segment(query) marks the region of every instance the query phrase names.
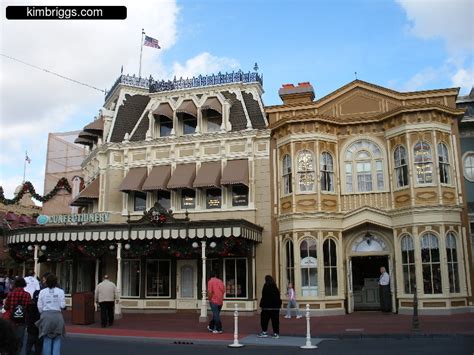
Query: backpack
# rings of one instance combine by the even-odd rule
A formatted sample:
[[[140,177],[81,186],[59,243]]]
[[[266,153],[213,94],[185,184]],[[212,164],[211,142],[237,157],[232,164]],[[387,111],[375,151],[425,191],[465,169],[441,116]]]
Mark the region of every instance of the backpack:
[[[25,310],[23,305],[19,304],[17,304],[13,309],[11,313],[10,318],[14,323],[25,323]]]

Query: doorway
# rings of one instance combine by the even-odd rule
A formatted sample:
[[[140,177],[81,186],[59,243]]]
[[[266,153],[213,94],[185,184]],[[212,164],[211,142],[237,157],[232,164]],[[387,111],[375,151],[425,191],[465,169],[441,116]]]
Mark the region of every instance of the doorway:
[[[352,286],[355,311],[371,311],[380,310],[379,287],[380,267],[384,265],[388,273],[390,273],[388,255],[383,256],[359,256],[351,258],[352,266]]]
[[[197,309],[197,264],[196,260],[178,260],[177,263],[177,309]]]

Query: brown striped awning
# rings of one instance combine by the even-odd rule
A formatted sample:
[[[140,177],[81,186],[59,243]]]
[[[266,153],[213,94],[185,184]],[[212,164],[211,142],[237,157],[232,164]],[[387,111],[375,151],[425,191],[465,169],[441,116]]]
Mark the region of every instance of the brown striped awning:
[[[186,100],[180,105],[176,111],[178,113],[186,113],[193,116],[197,118],[197,108],[193,101],[191,100]]]
[[[119,190],[124,192],[137,191],[142,191],[142,186],[147,176],[147,168],[133,168],[130,169],[119,188]]]
[[[102,134],[104,127],[104,122],[103,118],[101,118],[96,120],[95,120],[84,127],[84,131],[92,133]]]
[[[144,183],[142,187],[143,191],[167,190],[167,185],[170,179],[171,175],[171,166],[167,165],[163,165],[161,166],[157,166],[153,167],[150,173]]]
[[[166,117],[172,120],[173,118],[173,111],[169,103],[161,103],[153,112],[154,115],[161,115]]]
[[[193,185],[195,188],[212,187],[220,187],[221,171],[221,164],[220,160],[215,162],[206,162],[202,164],[198,172],[195,180]]]
[[[99,194],[100,180],[98,176],[96,179],[95,179],[88,185],[71,201],[70,205],[73,206],[81,206],[86,205],[90,203],[94,200],[99,198]]]
[[[201,108],[201,110],[206,110],[211,109],[220,113],[221,115],[222,113],[222,106],[218,99],[215,97],[211,97],[207,99]]]
[[[224,168],[222,177],[221,182],[222,185],[231,185],[242,184],[248,186],[249,184],[249,178],[248,159],[243,159],[241,160],[231,160],[227,161],[227,165]]]
[[[194,163],[189,164],[182,164],[178,165],[174,171],[170,180],[167,185],[168,189],[178,189],[187,188],[192,189],[194,180],[196,175],[196,168]]]

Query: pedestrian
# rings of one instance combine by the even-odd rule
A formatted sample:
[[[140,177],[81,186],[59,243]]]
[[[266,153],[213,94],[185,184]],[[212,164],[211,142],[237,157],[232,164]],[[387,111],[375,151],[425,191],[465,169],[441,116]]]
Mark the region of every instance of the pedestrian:
[[[65,333],[65,328],[64,319],[61,310],[65,308],[65,298],[64,291],[57,287],[57,277],[53,274],[48,274],[46,281],[46,287],[40,291],[38,299],[38,309],[40,313],[40,320],[36,322],[36,324],[39,330],[39,336],[43,341],[43,355],[59,355],[61,351],[61,338]]]
[[[380,305],[382,313],[390,313],[391,311],[391,305],[390,282],[390,277],[388,273],[387,274],[386,269],[383,265],[382,267],[380,267],[379,288]]]
[[[295,292],[292,283],[288,283],[287,291],[288,303],[285,318],[290,319],[291,317],[291,308],[295,308],[295,314],[297,319],[300,319],[302,316],[299,306],[296,300]]]
[[[118,302],[117,294],[117,289],[115,284],[109,280],[108,275],[104,275],[103,281],[98,284],[95,291],[95,299],[98,304],[100,308],[101,319],[101,323],[102,327],[106,327],[107,325],[112,326],[114,322],[114,302]]]
[[[4,319],[0,318],[0,355],[15,355],[19,352],[18,348],[19,344],[13,325],[8,321]]]
[[[280,292],[272,276],[266,274],[265,279],[265,283],[262,290],[262,296],[260,301],[261,315],[261,327],[262,331],[258,335],[258,337],[269,337],[267,332],[269,320],[271,319],[273,331],[272,338],[279,338],[279,315],[282,302],[280,295]]]
[[[211,271],[211,277],[208,282],[207,287],[208,296],[211,309],[213,316],[207,328],[207,329],[215,334],[219,334],[223,332],[222,329],[222,324],[220,314],[223,304],[223,300],[225,292],[225,286],[222,280],[218,278],[217,271]]]
[[[30,271],[26,277],[25,278],[26,285],[25,290],[26,291],[29,293],[30,293],[30,297],[32,298],[35,291],[40,290],[40,285],[38,280],[36,276],[34,271]]]
[[[36,290],[33,295],[32,300],[28,306],[27,312],[26,323],[27,336],[26,347],[26,355],[31,355],[33,354],[38,355],[42,355],[43,340],[39,336],[39,330],[35,323],[40,319],[40,314],[38,308],[38,301],[40,290]]]
[[[19,343],[19,347],[18,354],[20,354],[23,343],[23,339],[25,334],[27,308],[31,301],[31,295],[23,289],[26,287],[26,281],[22,278],[17,278],[14,282],[14,287],[5,300],[4,308],[7,312],[7,317],[11,320]]]

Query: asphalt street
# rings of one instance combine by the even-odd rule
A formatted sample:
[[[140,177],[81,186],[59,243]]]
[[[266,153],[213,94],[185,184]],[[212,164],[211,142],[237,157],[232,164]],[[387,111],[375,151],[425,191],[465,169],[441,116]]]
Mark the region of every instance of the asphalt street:
[[[102,338],[70,335],[63,341],[62,355],[104,354],[125,355],[138,354],[142,355],[153,354],[220,354],[263,354],[282,355],[311,353],[321,355],[336,355],[340,354],[361,355],[375,354],[392,355],[459,355],[474,355],[474,337],[458,336],[411,338],[372,338],[332,339],[324,340],[318,344],[318,349],[312,350],[302,350],[297,347],[283,346],[250,345],[237,349],[229,348],[224,344],[193,344],[184,342],[181,344],[165,340],[101,337]]]

